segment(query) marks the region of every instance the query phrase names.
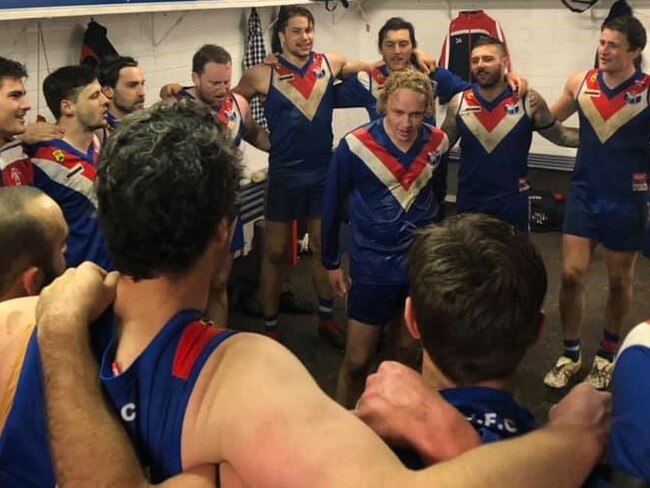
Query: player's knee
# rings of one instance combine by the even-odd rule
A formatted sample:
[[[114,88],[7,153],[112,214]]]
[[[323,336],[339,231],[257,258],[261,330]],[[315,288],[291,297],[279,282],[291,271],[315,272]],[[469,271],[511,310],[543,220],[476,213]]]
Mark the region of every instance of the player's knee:
[[[629,274],[625,273],[623,274],[614,274],[609,277],[609,288],[610,292],[622,294],[626,293],[631,292],[633,284],[633,277]]]
[[[586,270],[580,267],[574,266],[565,266],[562,273],[562,284],[563,288],[568,289],[579,289],[585,287],[586,274]]]
[[[365,353],[350,354],[346,354],[343,363],[344,368],[351,378],[365,378],[370,366],[371,360],[370,355]]]

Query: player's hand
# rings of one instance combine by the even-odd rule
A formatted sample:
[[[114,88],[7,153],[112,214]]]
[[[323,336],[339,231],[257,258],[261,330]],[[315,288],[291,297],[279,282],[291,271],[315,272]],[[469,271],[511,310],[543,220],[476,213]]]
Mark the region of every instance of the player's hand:
[[[163,102],[169,104],[173,103],[177,100],[179,95],[183,88],[181,84],[175,83],[167,84],[163,86],[160,90],[160,97]]]
[[[596,447],[599,451],[598,458],[602,454],[609,438],[611,418],[611,394],[607,392],[600,392],[587,383],[581,383],[576,386],[558,403],[549,410],[549,424],[562,428],[577,427],[583,427],[593,435]]]
[[[435,72],[437,68],[437,64],[435,59],[431,57],[425,52],[418,49],[413,50],[413,55],[415,59],[415,63],[420,71],[425,74],[430,74]]]
[[[446,402],[437,391],[424,384],[422,376],[413,370],[397,362],[386,361],[381,364],[376,373],[369,376],[366,381],[366,388],[359,400],[354,413],[381,437],[385,441],[392,446],[413,448],[429,463],[450,459],[481,444],[476,432],[457,410]]]
[[[505,78],[507,83],[512,90],[518,97],[522,97],[527,93],[528,89],[528,83],[527,79],[516,74],[508,73]]]
[[[328,280],[332,291],[336,296],[343,297],[347,292],[347,281],[343,272],[340,268],[333,270],[328,270]]]
[[[44,122],[36,122],[25,125],[25,130],[19,137],[20,140],[27,144],[35,144],[55,139],[59,139],[63,137],[65,130],[58,125]]]
[[[279,60],[278,56],[281,54],[275,53],[269,53],[266,57],[264,61],[264,64],[268,66],[274,66],[278,64],[279,64]]]
[[[103,311],[112,303],[115,297],[116,287],[119,276],[117,272],[108,273],[94,263],[84,262],[77,268],[70,268],[41,292],[36,308],[36,320],[40,327],[50,328],[65,327],[86,327],[100,316]]]

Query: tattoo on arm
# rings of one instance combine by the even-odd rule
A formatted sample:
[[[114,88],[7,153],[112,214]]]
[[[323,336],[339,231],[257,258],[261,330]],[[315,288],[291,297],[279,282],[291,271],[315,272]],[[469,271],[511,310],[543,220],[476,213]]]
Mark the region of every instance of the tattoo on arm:
[[[543,137],[557,145],[567,147],[577,147],[579,142],[578,129],[566,127],[556,120],[543,97],[533,90],[530,90],[528,95],[531,115],[534,127]]]
[[[441,130],[446,133],[449,140],[449,150],[456,144],[460,137],[457,127],[456,116],[458,109],[459,103],[459,99],[457,95],[450,102],[448,106],[446,116],[443,124]]]
[[[543,137],[557,145],[567,147],[578,147],[579,143],[579,132],[577,128],[567,127],[557,121],[555,121],[552,126],[539,130],[539,132]]]

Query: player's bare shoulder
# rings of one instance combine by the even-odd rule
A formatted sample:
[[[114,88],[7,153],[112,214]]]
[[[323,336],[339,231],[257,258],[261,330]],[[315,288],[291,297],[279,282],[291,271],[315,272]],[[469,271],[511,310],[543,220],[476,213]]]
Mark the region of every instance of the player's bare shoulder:
[[[288,379],[297,367],[302,369],[299,361],[285,348],[277,342],[262,335],[240,332],[229,337],[214,351],[203,367],[192,392],[185,415],[183,430],[183,452],[184,466],[189,467],[206,463],[219,463],[225,461],[224,452],[231,448],[223,445],[222,440],[231,438],[238,422],[243,418],[248,418],[262,406],[271,406],[274,401],[274,392],[280,392],[283,388],[283,381]],[[264,403],[258,402],[262,395],[265,399]]]
[[[22,358],[35,323],[35,311],[38,297],[26,297],[0,302],[0,411],[2,406],[7,404],[4,395],[9,395],[11,389],[6,387],[11,378],[17,379],[14,374],[21,369],[16,369],[17,362]],[[0,433],[2,430],[4,420],[2,410],[0,413]]]
[[[256,95],[267,95],[270,83],[272,67],[265,64],[258,64],[244,71],[241,79],[234,91],[240,94],[247,99],[249,99]]]
[[[341,54],[337,52],[328,52],[324,54],[327,59],[331,69],[334,77],[339,77],[344,66],[347,62],[347,59]]]
[[[238,93],[231,93],[231,94],[238,106],[242,113],[246,113],[249,109],[249,104],[248,100]]]
[[[588,71],[579,71],[571,74],[567,79],[565,86],[565,92],[566,92],[575,98],[576,97],[582,83],[587,75]]]
[[[35,323],[35,312],[38,296],[32,296],[8,300],[0,303],[0,342],[9,337],[16,335],[29,328]]]

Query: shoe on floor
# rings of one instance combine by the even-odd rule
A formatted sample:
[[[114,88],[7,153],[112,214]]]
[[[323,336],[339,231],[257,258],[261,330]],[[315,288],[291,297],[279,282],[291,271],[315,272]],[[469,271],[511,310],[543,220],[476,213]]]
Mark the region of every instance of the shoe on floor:
[[[584,381],[590,384],[595,388],[601,390],[608,388],[613,374],[613,362],[596,354],[591,370]]]
[[[321,320],[319,322],[318,331],[319,335],[327,340],[331,345],[340,350],[344,351],[346,346],[346,333],[335,320]]]
[[[549,387],[559,389],[564,388],[568,385],[572,377],[578,373],[581,367],[581,357],[579,357],[578,361],[574,361],[565,356],[561,356],[554,367],[548,372],[544,378],[544,384]]]

